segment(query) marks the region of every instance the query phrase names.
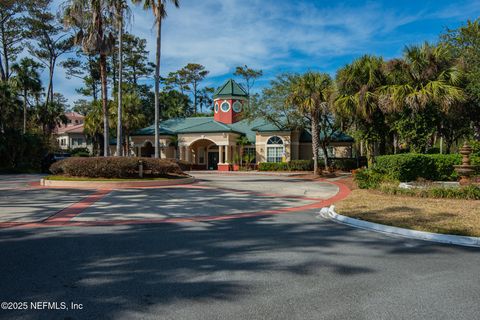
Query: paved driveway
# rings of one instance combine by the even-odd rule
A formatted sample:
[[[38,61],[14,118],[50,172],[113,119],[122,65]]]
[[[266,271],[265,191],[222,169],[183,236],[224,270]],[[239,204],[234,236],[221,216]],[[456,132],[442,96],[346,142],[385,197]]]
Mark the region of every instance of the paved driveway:
[[[0,311],[0,319],[478,319],[480,312],[480,250],[395,238],[352,228],[320,219],[316,209],[277,215],[260,215],[247,218],[183,223],[70,227],[14,228],[0,229],[0,301],[39,301],[76,303],[84,305],[82,310],[55,310]],[[297,181],[284,182],[285,178],[264,177],[272,189],[255,191],[278,193],[285,187],[288,192],[300,192],[292,185],[297,184],[308,192],[319,192],[315,186]],[[231,176],[212,176],[198,185],[208,187],[208,192],[231,186]],[[210,201],[198,208],[208,208]]]

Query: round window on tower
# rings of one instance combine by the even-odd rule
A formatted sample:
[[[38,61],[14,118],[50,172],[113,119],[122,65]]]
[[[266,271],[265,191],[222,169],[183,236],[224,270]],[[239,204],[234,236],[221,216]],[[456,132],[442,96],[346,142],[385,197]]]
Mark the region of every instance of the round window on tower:
[[[216,102],[214,107],[215,113],[218,113],[219,109],[219,107],[218,102]]]
[[[232,107],[234,112],[239,113],[242,111],[242,103],[241,103],[238,101],[236,101],[233,105]]]
[[[227,112],[230,111],[230,104],[227,102],[223,102],[221,105],[221,109],[223,112]]]

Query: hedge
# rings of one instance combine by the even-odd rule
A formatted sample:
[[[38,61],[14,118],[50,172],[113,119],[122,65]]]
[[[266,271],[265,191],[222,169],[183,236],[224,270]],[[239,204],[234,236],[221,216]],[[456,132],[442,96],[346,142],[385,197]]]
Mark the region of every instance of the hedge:
[[[267,162],[259,163],[258,168],[259,171],[313,171],[313,160],[291,160],[293,161],[276,163],[272,162]],[[319,160],[319,165],[324,165],[320,162]]]
[[[476,200],[480,200],[480,187],[472,185],[455,188],[429,187],[431,188],[419,188],[407,189],[396,186],[386,184],[380,186],[379,190],[384,193],[394,195],[400,195],[420,197],[429,198],[442,198],[455,199]]]
[[[62,175],[79,177],[102,178],[131,178],[138,177],[139,160],[143,160],[144,177],[162,177],[174,174],[181,174],[183,173],[178,164],[172,161],[161,159],[133,157],[93,157],[89,158],[73,157],[56,162],[50,167],[50,171],[56,175]]]
[[[461,164],[461,156],[457,154],[451,154],[447,155],[441,154],[400,154],[396,155],[378,156],[372,170],[385,175],[392,179],[404,182],[417,180],[419,178],[436,181],[452,181],[457,180],[458,176],[453,166],[457,164]]]

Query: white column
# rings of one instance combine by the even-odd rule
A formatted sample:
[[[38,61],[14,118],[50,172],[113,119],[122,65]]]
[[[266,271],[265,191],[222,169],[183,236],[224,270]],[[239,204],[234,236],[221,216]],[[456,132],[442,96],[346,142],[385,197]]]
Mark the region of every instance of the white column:
[[[224,146],[219,146],[219,163],[222,164],[224,163],[223,152]]]
[[[225,163],[230,163],[230,146],[228,145],[226,146],[225,147]]]
[[[180,151],[179,159],[183,161],[184,159],[185,161],[185,147],[183,146],[179,146],[179,153]]]

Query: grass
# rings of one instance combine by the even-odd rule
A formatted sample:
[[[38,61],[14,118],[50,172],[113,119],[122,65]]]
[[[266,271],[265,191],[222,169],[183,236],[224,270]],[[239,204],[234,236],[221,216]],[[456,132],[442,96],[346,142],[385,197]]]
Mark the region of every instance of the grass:
[[[357,189],[353,191],[346,199],[336,204],[336,211],[340,214],[354,218],[397,227],[439,233],[480,237],[480,200],[435,199],[431,198],[420,198],[405,196],[383,194],[378,191]]]
[[[166,180],[175,179],[178,177],[167,177],[151,178],[145,177],[147,178],[98,178],[80,177],[64,176],[60,176],[50,175],[52,176],[48,176],[44,177],[45,180],[62,181],[120,181],[118,182],[127,181],[129,182],[134,181],[157,180]]]

